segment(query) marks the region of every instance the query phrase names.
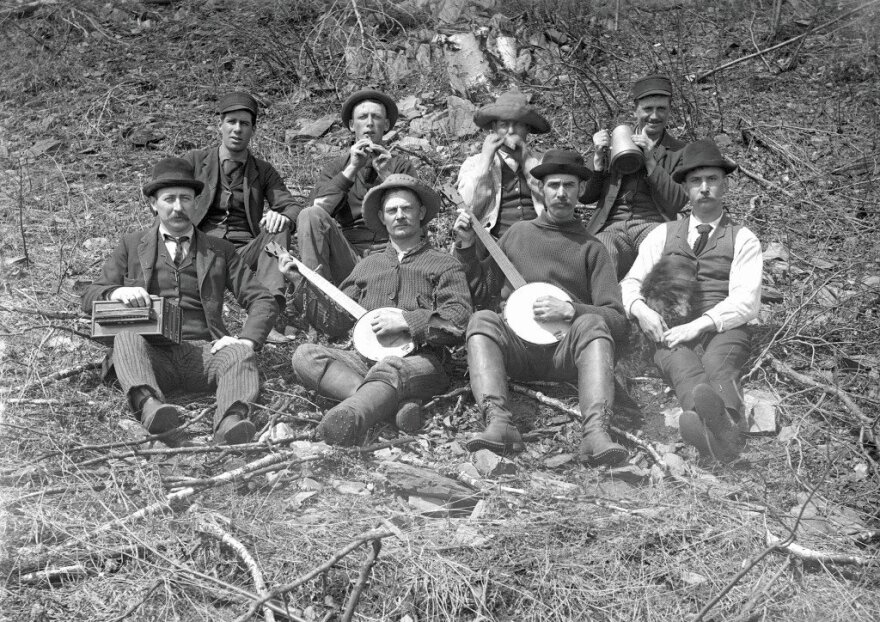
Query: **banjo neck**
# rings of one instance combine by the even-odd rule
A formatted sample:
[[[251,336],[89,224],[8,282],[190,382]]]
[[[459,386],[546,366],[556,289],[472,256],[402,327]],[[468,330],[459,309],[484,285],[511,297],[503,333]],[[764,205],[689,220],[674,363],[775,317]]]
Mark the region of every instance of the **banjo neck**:
[[[300,274],[348,313],[356,320],[367,314],[367,310],[345,294],[336,286],[318,273],[308,267],[297,258],[291,255],[276,242],[270,242],[266,247],[266,251],[271,255],[277,257],[281,254],[288,254],[294,262]]]
[[[452,198],[456,205],[471,217],[472,221],[472,228],[491,256],[511,285],[514,290],[518,289],[528,284],[502,250],[489,231],[482,224],[472,211],[463,201],[454,188],[449,189],[453,193]]]

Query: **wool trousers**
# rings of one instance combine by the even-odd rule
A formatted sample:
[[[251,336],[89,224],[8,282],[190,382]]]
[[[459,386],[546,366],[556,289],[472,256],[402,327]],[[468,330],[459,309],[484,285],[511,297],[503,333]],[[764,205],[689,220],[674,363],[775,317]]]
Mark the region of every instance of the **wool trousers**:
[[[212,343],[204,341],[184,341],[179,344],[164,346],[151,345],[142,336],[132,332],[123,332],[115,336],[112,357],[116,373],[124,392],[128,396],[134,388],[149,388],[160,401],[165,401],[165,393],[174,391],[205,392],[216,389],[217,402],[214,417],[215,429],[230,407],[238,402],[248,405],[255,402],[259,394],[259,379],[255,355],[251,348],[240,343],[228,346],[211,355]]]
[[[617,274],[618,282],[624,277],[632,266],[638,253],[639,246],[651,231],[659,225],[660,221],[653,221],[639,215],[635,215],[626,220],[610,221],[596,236],[608,251]]]
[[[699,384],[709,384],[721,397],[726,407],[739,415],[743,414],[743,401],[741,389],[742,370],[748,358],[750,346],[750,332],[747,326],[741,326],[719,333],[711,333],[689,343],[672,349],[666,348],[659,348],[655,351],[654,360],[666,379],[675,391],[683,410],[694,410],[693,389]]]
[[[226,238],[236,246],[236,251],[246,265],[255,272],[258,280],[278,299],[284,300],[287,284],[286,280],[278,268],[276,259],[264,252],[265,246],[271,242],[275,242],[285,249],[290,247],[291,234],[289,226],[280,232],[272,234],[262,231],[254,238],[250,233],[229,231]]]

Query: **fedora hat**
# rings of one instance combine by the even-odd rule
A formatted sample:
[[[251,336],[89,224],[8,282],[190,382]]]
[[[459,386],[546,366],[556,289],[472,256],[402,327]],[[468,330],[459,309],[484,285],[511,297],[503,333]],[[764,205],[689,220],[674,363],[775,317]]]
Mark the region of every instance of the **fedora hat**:
[[[672,96],[672,83],[668,77],[661,75],[649,75],[635,81],[631,90],[631,97],[636,101],[642,98],[653,95]]]
[[[722,169],[726,174],[730,174],[738,168],[737,164],[724,157],[716,144],[712,139],[703,139],[688,144],[683,148],[679,165],[672,174],[673,180],[677,183],[682,183],[688,172],[698,168],[709,167],[717,167]]]
[[[550,124],[543,116],[538,113],[535,107],[529,104],[526,95],[519,91],[511,90],[499,95],[495,102],[486,105],[477,110],[474,115],[474,123],[482,129],[486,129],[493,121],[500,120],[518,121],[528,125],[533,133],[548,133],[550,129]]]
[[[188,187],[194,189],[197,195],[202,191],[204,183],[194,178],[194,168],[186,159],[173,157],[161,160],[154,165],[152,172],[152,180],[145,184],[142,189],[144,195],[149,198],[159,189],[167,187]]]
[[[585,166],[584,159],[578,152],[570,150],[549,150],[545,154],[540,164],[531,169],[531,175],[536,178],[542,180],[546,176],[553,173],[574,175],[583,180],[588,180],[592,175],[592,171]]]
[[[385,94],[379,91],[371,89],[364,89],[351,94],[342,105],[341,117],[344,125],[347,129],[352,118],[354,109],[359,103],[369,100],[377,101],[384,106],[389,125],[388,131],[394,126],[398,118],[398,109],[396,104],[392,98]]]
[[[218,101],[217,111],[219,115],[239,110],[245,110],[251,112],[253,118],[253,122],[256,123],[259,108],[258,103],[252,96],[247,93],[240,91],[235,91],[225,95]]]
[[[440,212],[440,199],[438,194],[432,189],[414,177],[404,174],[391,174],[380,184],[369,190],[363,199],[362,214],[366,225],[375,232],[382,232],[387,230],[377,214],[382,207],[384,196],[388,190],[399,189],[406,189],[415,193],[419,198],[426,211],[421,223],[422,228]]]

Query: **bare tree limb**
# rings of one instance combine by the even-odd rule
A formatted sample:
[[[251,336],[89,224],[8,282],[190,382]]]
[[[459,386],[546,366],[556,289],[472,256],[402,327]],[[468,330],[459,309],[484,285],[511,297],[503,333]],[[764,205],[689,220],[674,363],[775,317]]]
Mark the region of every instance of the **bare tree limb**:
[[[766,542],[776,550],[784,551],[790,554],[807,561],[832,564],[866,566],[877,562],[877,560],[855,555],[821,552],[812,550],[792,542],[784,541],[771,533],[768,528],[766,531]]]
[[[374,539],[371,543],[371,552],[367,560],[362,567],[357,584],[349,596],[344,612],[341,618],[341,622],[350,622],[353,616],[361,594],[365,587],[372,569],[378,558],[382,546],[381,539]]]

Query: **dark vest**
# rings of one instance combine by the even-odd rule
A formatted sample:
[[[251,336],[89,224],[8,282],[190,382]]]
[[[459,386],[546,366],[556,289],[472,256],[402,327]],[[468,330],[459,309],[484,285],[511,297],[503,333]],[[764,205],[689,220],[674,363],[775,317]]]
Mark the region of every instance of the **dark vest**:
[[[223,172],[221,160],[218,172],[219,180],[218,189],[206,215],[199,226],[201,230],[210,231],[219,229],[229,231],[250,231],[245,208],[243,183],[247,162],[231,177]]]
[[[687,242],[688,229],[690,217],[668,223],[667,232],[663,255],[673,255],[683,257],[695,262],[697,269],[697,307],[695,311],[699,314],[703,314],[728,296],[730,271],[734,254],[734,246],[736,235],[742,227],[733,223],[725,213],[699,257],[695,256],[693,249]]]
[[[501,161],[501,193],[498,217],[492,231],[493,235],[499,237],[515,223],[524,220],[531,220],[537,217],[537,213],[534,207],[530,189],[521,166],[518,171],[513,171],[502,158]]]
[[[181,310],[181,337],[187,340],[211,340],[212,336],[208,327],[200,297],[198,277],[194,260],[195,240],[191,240],[189,251],[179,268],[175,268],[172,257],[168,255],[167,249],[160,233],[156,261],[148,291],[157,295],[177,299]]]

